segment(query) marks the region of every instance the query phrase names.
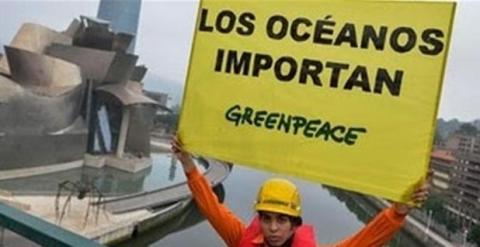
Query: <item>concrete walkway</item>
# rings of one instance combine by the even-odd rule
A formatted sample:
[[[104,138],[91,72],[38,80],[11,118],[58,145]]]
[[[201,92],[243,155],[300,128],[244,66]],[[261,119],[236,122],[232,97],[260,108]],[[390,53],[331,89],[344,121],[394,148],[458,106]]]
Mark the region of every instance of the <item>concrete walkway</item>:
[[[68,170],[78,168],[83,166],[83,160],[78,160],[64,163],[55,164],[44,166],[31,167],[27,168],[23,168],[8,170],[2,170],[0,173],[0,180],[15,179],[19,178],[35,176]]]
[[[171,147],[170,144],[165,143],[165,140],[157,141],[159,140],[151,140],[151,143],[150,141],[152,151],[166,152],[170,152]]]

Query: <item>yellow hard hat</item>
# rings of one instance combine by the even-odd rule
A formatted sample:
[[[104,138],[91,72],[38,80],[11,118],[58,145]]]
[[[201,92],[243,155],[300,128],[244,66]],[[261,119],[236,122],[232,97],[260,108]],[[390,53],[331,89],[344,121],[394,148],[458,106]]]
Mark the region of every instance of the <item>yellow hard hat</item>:
[[[301,201],[299,192],[295,185],[291,182],[285,179],[274,178],[265,181],[262,185],[258,193],[257,199],[255,203],[255,211],[265,211],[279,213],[291,216],[298,217],[301,215]]]

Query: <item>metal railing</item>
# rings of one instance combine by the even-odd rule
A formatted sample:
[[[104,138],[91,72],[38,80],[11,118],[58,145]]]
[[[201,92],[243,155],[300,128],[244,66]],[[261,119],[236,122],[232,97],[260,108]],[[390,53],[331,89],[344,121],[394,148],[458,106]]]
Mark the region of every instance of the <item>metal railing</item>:
[[[58,226],[31,215],[0,202],[0,228],[4,228],[9,230],[41,246],[62,247],[72,246],[91,247],[101,247],[102,245],[94,241],[66,230]],[[1,238],[0,246],[2,246],[3,240]],[[2,233],[0,237],[3,236],[3,229],[1,229]]]

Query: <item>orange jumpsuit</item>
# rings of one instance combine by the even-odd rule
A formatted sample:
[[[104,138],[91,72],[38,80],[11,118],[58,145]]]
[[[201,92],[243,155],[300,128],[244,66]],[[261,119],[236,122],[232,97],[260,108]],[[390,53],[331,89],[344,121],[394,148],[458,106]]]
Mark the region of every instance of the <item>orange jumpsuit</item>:
[[[229,247],[238,247],[247,226],[225,206],[221,204],[216,196],[213,192],[209,183],[197,169],[195,169],[186,174],[188,180],[188,184],[194,199],[200,211],[207,219],[219,235]],[[385,245],[401,227],[406,215],[397,214],[391,207],[381,212],[362,229],[352,236],[334,245],[340,247],[377,247]]]

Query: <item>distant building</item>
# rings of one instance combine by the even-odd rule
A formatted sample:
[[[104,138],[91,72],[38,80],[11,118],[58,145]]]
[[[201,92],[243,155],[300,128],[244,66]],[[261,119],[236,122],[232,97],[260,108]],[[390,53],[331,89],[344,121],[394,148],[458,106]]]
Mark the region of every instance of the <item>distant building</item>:
[[[451,171],[456,161],[455,157],[449,151],[443,150],[435,150],[431,155],[431,168],[433,171],[432,183],[433,189],[437,194],[441,194],[447,196],[451,181]]]
[[[160,105],[165,106],[167,105],[168,101],[170,98],[168,94],[166,93],[156,92],[144,90],[143,92],[144,94],[158,102]]]
[[[141,0],[101,0],[100,4],[98,9],[97,18],[109,21],[113,32],[122,32],[132,34],[136,36],[138,28],[139,23],[139,19],[141,7]],[[133,53],[135,48],[135,40],[133,40],[127,50],[128,53]]]
[[[447,201],[446,209],[459,218],[465,224],[480,223],[480,140],[480,136],[470,136],[459,134],[454,134],[447,139],[446,144],[447,150],[435,150],[431,155],[431,167],[434,173],[432,181],[433,187],[433,191],[443,196]]]
[[[465,153],[474,153],[480,155],[480,136],[472,136],[460,134],[454,134],[448,138],[445,145],[448,150],[451,150],[456,152]]]
[[[457,159],[451,173],[452,178],[451,183],[450,194],[451,204],[449,210],[455,213],[468,223],[480,223],[480,156],[472,153],[465,153],[459,152],[454,154]]]

